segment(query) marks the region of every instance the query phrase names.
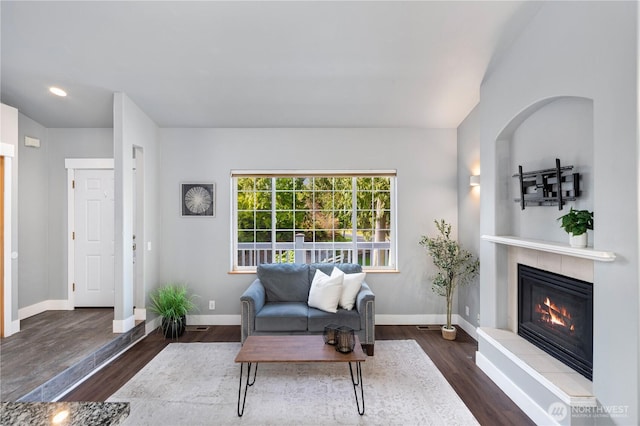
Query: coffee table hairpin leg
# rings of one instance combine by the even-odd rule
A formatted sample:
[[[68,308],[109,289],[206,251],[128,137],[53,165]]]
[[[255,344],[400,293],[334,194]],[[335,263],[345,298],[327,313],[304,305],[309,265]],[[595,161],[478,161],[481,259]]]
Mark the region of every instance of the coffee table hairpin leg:
[[[252,363],[247,363],[248,367],[246,380],[244,392],[244,396],[242,399],[242,408],[240,404],[242,392],[242,383],[243,367],[244,363],[240,363],[240,374],[239,387],[238,398],[237,413],[240,418],[243,415],[245,407],[246,401],[247,391],[249,386],[254,386],[256,379],[258,364],[259,363],[255,363],[253,380],[250,380],[250,375]]]
[[[349,368],[351,376],[358,412],[361,416],[365,413],[365,408],[363,388],[362,373],[361,362],[356,362],[356,375],[355,379],[351,361],[349,364]],[[358,396],[357,387],[360,387],[360,399],[362,406],[360,409],[360,404]]]
[[[357,408],[359,415],[364,415],[365,409],[361,362],[356,362],[356,372],[354,377],[353,367],[351,362],[349,362],[349,368],[355,396]],[[239,385],[237,413],[240,418],[243,415],[246,403],[246,399],[248,388],[249,387],[254,385],[256,380],[258,363],[255,363],[253,379],[251,381],[251,371],[252,363],[247,363],[248,366],[244,391],[244,397],[242,394],[242,389],[243,363],[241,363]],[[358,397],[357,387],[360,387],[360,397]],[[241,403],[241,398],[242,400],[242,406]]]

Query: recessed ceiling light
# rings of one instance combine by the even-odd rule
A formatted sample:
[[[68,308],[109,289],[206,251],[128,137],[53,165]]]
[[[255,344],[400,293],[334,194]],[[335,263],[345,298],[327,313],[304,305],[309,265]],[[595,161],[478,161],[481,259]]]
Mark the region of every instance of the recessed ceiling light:
[[[63,97],[67,96],[67,94],[64,90],[57,87],[50,87],[49,91],[55,95],[58,96]]]

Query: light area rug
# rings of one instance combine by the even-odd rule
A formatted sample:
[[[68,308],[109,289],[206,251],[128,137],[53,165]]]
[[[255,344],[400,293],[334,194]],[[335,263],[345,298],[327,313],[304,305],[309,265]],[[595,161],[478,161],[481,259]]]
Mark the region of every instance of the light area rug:
[[[130,402],[131,412],[124,425],[335,425],[478,425],[477,421],[430,359],[414,340],[376,341],[375,355],[362,364],[366,413],[361,417],[357,412],[353,388],[347,363],[289,363],[259,364],[256,383],[248,391],[244,417],[237,417],[238,386],[240,366],[233,362],[240,348],[240,343],[171,343],[107,401],[114,402]]]

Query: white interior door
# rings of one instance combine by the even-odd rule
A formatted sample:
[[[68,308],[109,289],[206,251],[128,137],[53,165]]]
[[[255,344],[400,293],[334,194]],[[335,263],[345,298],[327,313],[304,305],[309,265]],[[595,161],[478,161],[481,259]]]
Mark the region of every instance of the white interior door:
[[[75,171],[75,241],[75,293],[74,298],[76,307],[114,307],[114,170],[100,170],[86,169]]]

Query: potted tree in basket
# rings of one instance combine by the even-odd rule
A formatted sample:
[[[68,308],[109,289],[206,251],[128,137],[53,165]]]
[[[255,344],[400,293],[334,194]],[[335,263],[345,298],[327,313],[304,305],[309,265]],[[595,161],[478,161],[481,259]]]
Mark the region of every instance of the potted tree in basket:
[[[437,274],[433,277],[432,286],[433,291],[446,299],[447,308],[446,325],[442,327],[442,336],[448,340],[455,340],[456,334],[456,329],[451,323],[453,302],[456,286],[468,284],[479,272],[479,261],[476,256],[461,247],[459,243],[451,238],[451,226],[443,219],[434,221],[439,232],[437,237],[422,236],[419,244],[425,247],[432,258],[434,264],[438,270]]]
[[[573,247],[587,247],[587,230],[589,229],[593,230],[594,221],[593,220],[593,212],[589,212],[588,210],[574,210],[571,206],[569,213],[565,214],[556,220],[561,220],[561,227],[570,235],[570,245]]]
[[[150,295],[151,304],[150,310],[162,317],[161,329],[165,337],[177,338],[184,333],[186,325],[186,314],[195,308],[194,295],[189,295],[186,285],[168,284],[158,289]]]

